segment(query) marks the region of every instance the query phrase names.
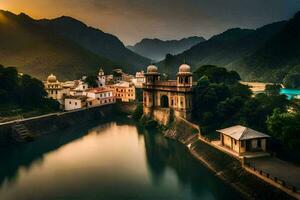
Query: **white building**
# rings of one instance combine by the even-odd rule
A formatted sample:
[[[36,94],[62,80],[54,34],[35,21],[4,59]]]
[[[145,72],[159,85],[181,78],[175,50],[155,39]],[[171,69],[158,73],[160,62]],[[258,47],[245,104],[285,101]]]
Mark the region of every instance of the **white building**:
[[[114,95],[114,90],[109,88],[101,87],[97,88],[95,88],[86,90],[85,94],[88,98],[88,102],[87,105],[88,107],[104,105],[116,103],[116,99]]]
[[[102,68],[100,68],[98,75],[98,86],[101,87],[105,87],[106,83],[106,77]]]
[[[140,71],[142,72],[136,72],[135,76],[136,77],[132,79],[132,81],[136,88],[142,88],[144,83],[145,83],[146,80],[144,75],[144,71]]]
[[[86,83],[81,80],[76,80],[75,83],[74,88],[70,90],[70,95],[75,96],[80,96],[84,95],[85,90],[89,88],[87,83]]]
[[[64,87],[63,83],[59,82],[56,77],[55,75],[51,74],[51,76],[50,74],[45,82],[44,80],[44,85],[45,89],[48,94],[48,98],[51,98],[56,100],[61,104],[65,103],[64,102],[64,97],[70,94],[70,88]]]
[[[230,150],[240,155],[244,153],[255,152],[267,151],[267,141],[270,137],[271,136],[265,134],[246,127],[238,125],[216,131],[220,133],[220,137],[221,145],[226,147]]]
[[[85,96],[70,96],[66,97],[64,101],[65,103],[65,109],[66,111],[75,110],[79,109],[84,108],[87,106],[87,97]]]

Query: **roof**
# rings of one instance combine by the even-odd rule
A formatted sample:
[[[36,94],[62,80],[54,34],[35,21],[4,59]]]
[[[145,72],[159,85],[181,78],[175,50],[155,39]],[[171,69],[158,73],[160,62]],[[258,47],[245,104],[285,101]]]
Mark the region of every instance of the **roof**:
[[[104,87],[99,87],[97,88],[87,89],[86,92],[95,93],[97,94],[105,92],[114,91],[112,89]]]
[[[87,100],[87,97],[82,95],[77,95],[79,96],[68,96],[64,98],[67,99],[72,99],[84,101]]]
[[[237,140],[245,140],[261,138],[269,138],[270,136],[260,132],[254,130],[240,125],[236,125],[231,127],[219,130],[216,131],[219,132],[223,134],[228,136]]]
[[[133,87],[133,84],[130,83],[125,81],[121,81],[120,83],[115,83],[117,84],[112,85],[112,87],[125,87],[123,88]]]

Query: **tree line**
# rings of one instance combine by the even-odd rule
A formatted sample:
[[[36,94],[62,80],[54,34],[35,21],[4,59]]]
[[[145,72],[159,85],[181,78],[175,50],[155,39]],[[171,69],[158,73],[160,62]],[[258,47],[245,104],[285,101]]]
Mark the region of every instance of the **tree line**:
[[[15,67],[5,67],[0,65],[0,102],[1,110],[5,110],[5,108],[9,108],[13,107],[18,109],[25,110],[42,109],[50,111],[57,110],[59,109],[59,104],[57,101],[47,98],[47,93],[44,88],[44,84],[41,81],[26,74],[19,74]]]

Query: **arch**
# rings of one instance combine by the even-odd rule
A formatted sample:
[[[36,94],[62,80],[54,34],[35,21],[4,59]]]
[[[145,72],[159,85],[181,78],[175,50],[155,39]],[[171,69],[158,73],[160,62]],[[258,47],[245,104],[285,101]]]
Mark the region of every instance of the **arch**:
[[[169,100],[167,96],[166,95],[162,95],[164,96],[161,96],[161,102],[160,103],[162,108],[168,108],[169,106]]]

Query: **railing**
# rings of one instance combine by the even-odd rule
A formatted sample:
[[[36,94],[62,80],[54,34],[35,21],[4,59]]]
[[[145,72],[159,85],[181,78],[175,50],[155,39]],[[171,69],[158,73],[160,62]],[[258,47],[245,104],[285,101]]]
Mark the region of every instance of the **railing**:
[[[252,170],[253,172],[258,173],[258,174],[267,178],[284,187],[292,191],[293,192],[300,193],[300,192],[297,188],[297,187],[275,176],[273,176],[269,173],[262,170],[256,168],[255,165],[250,165],[252,164],[246,162],[245,161],[244,166],[248,168],[248,170]]]

